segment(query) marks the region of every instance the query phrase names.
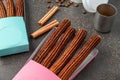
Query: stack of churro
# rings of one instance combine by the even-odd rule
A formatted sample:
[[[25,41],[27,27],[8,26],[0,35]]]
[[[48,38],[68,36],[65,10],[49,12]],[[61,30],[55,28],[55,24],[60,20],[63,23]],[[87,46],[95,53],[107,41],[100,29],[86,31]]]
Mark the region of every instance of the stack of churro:
[[[53,47],[56,43],[59,38],[65,30],[69,27],[71,23],[69,19],[64,19],[58,26],[57,28],[48,39],[44,44],[40,50],[39,50],[37,55],[35,56],[34,60],[39,63],[41,63],[43,59],[47,56],[48,53]]]
[[[101,37],[100,36],[96,34],[91,37],[82,47],[78,52],[77,54],[76,52],[80,46],[83,42],[85,38],[87,35],[87,31],[85,29],[81,29],[77,31],[76,35],[74,37],[73,34],[75,33],[75,29],[73,27],[69,27],[71,22],[70,21],[69,19],[64,19],[58,26],[56,30],[55,30],[44,44],[40,49],[36,55],[33,60],[34,60],[39,63],[41,64],[50,70],[57,75],[63,80],[68,80],[69,78],[72,74],[80,65],[86,58],[95,47],[100,43],[101,39]],[[69,45],[67,43],[71,40],[72,38],[72,40]],[[66,48],[64,51],[65,46]],[[63,54],[62,52],[63,50]]]
[[[0,0],[0,18],[8,17],[15,16],[23,16],[24,12],[23,14],[24,10],[24,4],[23,6],[24,2],[23,0],[16,0],[16,12],[15,10],[15,6],[13,0],[5,0],[5,5],[4,5],[2,0]],[[6,4],[6,9],[5,7]]]
[[[83,46],[80,50],[67,64],[60,72],[58,75],[62,80],[68,80],[69,78],[72,74],[79,66],[85,59],[96,46],[100,43],[101,39],[102,38],[98,35],[93,35]]]
[[[73,36],[74,32],[75,34],[75,29],[72,27],[68,27],[67,29],[60,39],[56,44],[52,50],[48,53],[47,57],[43,60],[41,64],[46,67],[49,68],[54,62],[60,54],[63,49],[64,49],[68,42]]]
[[[87,34],[87,31],[82,29],[80,30],[79,30],[74,38],[68,47],[63,53],[59,59],[50,67],[50,70],[56,74],[58,74],[63,67],[65,66],[75,53],[78,48],[85,38]]]

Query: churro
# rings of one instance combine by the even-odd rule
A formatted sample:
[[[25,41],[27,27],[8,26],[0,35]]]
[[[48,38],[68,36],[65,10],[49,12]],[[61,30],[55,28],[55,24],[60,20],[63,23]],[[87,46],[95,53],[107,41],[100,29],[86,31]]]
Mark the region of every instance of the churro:
[[[10,16],[14,16],[15,14],[15,9],[13,0],[6,0],[6,8],[7,16],[9,17]]]
[[[16,0],[16,16],[24,16],[24,0]]]
[[[3,4],[2,0],[0,0],[0,18],[3,18],[7,16],[6,13],[5,6]]]

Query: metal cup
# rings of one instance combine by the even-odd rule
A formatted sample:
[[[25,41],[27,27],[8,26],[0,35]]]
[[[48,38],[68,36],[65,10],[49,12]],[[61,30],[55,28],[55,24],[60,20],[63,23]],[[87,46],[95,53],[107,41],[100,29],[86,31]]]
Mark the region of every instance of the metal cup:
[[[97,7],[97,11],[95,15],[94,22],[94,26],[96,31],[104,33],[106,32],[110,32],[114,21],[115,19],[115,17],[117,13],[117,11],[116,7],[111,4],[102,4]]]

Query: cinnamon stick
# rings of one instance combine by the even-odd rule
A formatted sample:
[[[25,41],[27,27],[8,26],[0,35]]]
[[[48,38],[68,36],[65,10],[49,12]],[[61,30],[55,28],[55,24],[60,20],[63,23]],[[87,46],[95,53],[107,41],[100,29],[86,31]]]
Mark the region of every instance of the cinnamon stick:
[[[33,60],[34,60],[39,63],[41,63],[42,60],[46,57],[48,53],[53,47],[59,38],[65,30],[69,27],[71,23],[70,20],[65,18],[58,26],[56,30],[55,30],[44,44],[40,50],[39,50],[37,54],[34,58]]]
[[[80,29],[77,33],[76,35],[68,47],[60,57],[49,69],[56,74],[58,74],[62,68],[66,65],[75,53],[78,48],[85,38],[87,34],[87,31],[83,29]]]
[[[57,58],[60,54],[63,49],[64,49],[68,42],[71,38],[72,37],[73,37],[74,32],[75,34],[75,29],[72,27],[68,27],[67,29],[61,38],[54,47],[48,54],[46,58],[43,60],[41,64],[46,67],[48,68],[55,62]]]
[[[37,24],[42,25],[50,19],[55,13],[58,9],[58,6],[54,6],[48,13],[46,13],[42,19],[37,22],[39,23]]]
[[[59,23],[57,20],[55,20],[53,21],[48,24],[44,26],[38,30],[32,33],[31,36],[34,38],[36,38],[41,35],[52,29],[52,28],[57,26]]]
[[[38,22],[39,26],[40,25],[42,24],[39,24],[44,18],[48,16],[48,14],[49,14],[54,10],[56,6],[54,6],[41,18]]]
[[[78,53],[78,54],[75,55],[70,61],[61,71],[58,75],[62,80],[68,80],[69,78],[72,74],[79,66],[85,59],[94,48],[100,43],[101,39],[101,37],[100,36],[95,34],[95,35],[92,36],[84,45],[80,50]]]

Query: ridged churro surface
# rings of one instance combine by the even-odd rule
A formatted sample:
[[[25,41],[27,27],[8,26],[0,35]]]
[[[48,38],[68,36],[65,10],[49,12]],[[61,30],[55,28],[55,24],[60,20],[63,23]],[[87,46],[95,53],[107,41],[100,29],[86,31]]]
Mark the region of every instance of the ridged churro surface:
[[[16,0],[16,16],[24,16],[24,0]]]
[[[75,29],[72,27],[68,27],[64,34],[63,34],[61,38],[54,47],[48,54],[46,58],[43,60],[41,64],[46,67],[48,68],[55,62],[57,58],[60,54],[61,52],[65,47],[68,42],[69,41],[70,41],[73,36],[75,32]]]
[[[15,14],[15,9],[13,0],[5,0],[6,2],[6,8],[7,16],[9,17],[10,16],[14,16]]]
[[[63,33],[70,25],[71,24],[70,20],[65,18],[58,26],[56,30],[55,30],[44,44],[40,50],[39,50],[37,54],[34,58],[35,61],[39,63],[41,63],[44,58],[46,57],[49,52],[53,47],[55,45],[59,38]]]
[[[85,38],[87,34],[87,31],[83,29],[80,29],[77,33],[76,35],[68,47],[63,53],[59,59],[50,67],[50,70],[56,74],[58,74],[62,68],[66,65],[75,53],[78,48]]]
[[[3,4],[2,0],[0,0],[0,18],[3,18],[7,16],[5,8]]]
[[[78,54],[75,55],[70,61],[62,70],[58,75],[62,80],[68,80],[69,78],[72,74],[79,66],[89,54],[100,42],[101,41],[101,37],[98,35],[93,35],[83,46],[78,53]]]

